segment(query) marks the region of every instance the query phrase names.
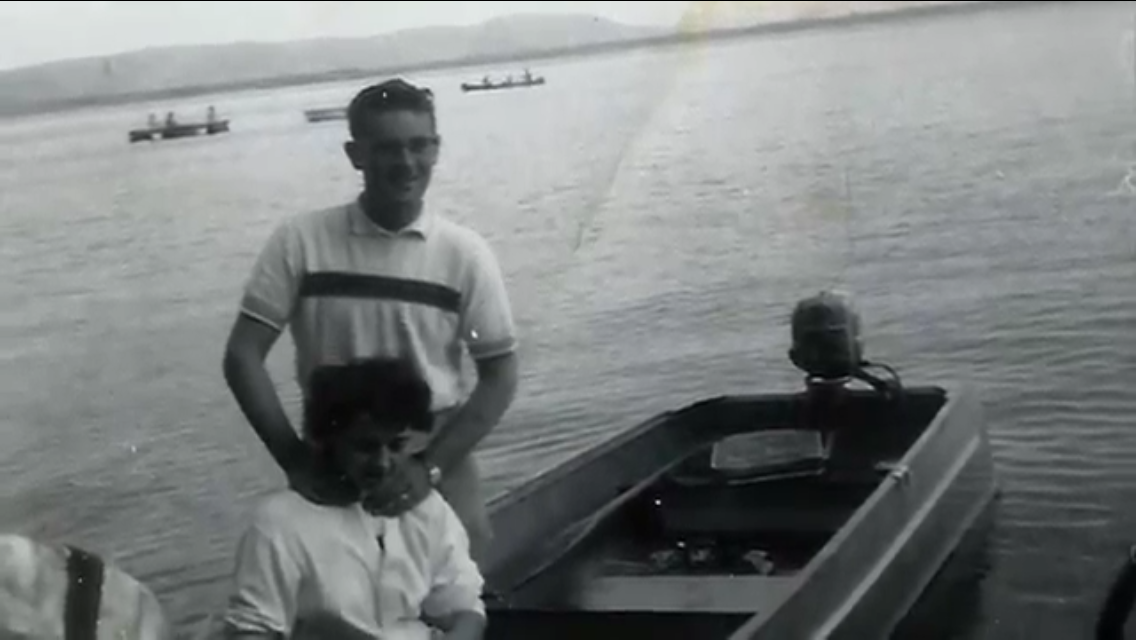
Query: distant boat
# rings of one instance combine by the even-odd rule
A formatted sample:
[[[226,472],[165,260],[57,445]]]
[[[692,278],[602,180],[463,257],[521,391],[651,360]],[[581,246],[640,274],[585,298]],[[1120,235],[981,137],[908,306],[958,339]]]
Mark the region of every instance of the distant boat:
[[[309,122],[313,123],[336,120],[343,120],[347,118],[347,109],[342,107],[334,107],[330,108],[323,108],[309,109],[304,111],[305,119]]]
[[[143,141],[149,141],[190,137],[201,135],[212,135],[230,132],[229,119],[217,119],[214,108],[210,106],[205,122],[180,123],[176,121],[172,112],[168,114],[164,123],[160,123],[152,113],[147,128],[130,130],[128,138],[131,143]]]
[[[480,83],[462,83],[461,88],[463,92],[485,91],[539,86],[545,84],[545,78],[542,76],[534,76],[526,70],[523,76],[519,79],[515,80],[510,75],[503,81],[494,83],[487,77],[483,78]]]

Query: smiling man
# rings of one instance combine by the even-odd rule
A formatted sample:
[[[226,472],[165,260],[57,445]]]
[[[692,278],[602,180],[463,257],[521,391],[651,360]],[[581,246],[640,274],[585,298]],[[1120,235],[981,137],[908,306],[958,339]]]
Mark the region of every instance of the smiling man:
[[[481,557],[492,534],[472,450],[496,425],[513,400],[517,384],[516,339],[512,315],[501,271],[488,243],[475,232],[429,211],[423,204],[441,146],[432,92],[397,79],[362,89],[347,109],[351,136],[344,149],[353,167],[364,175],[364,191],[353,202],[289,219],[277,228],[262,251],[249,278],[227,346],[224,365],[226,379],[248,421],[290,479],[293,488],[313,501],[334,504],[350,493],[332,478],[319,473],[308,445],[292,430],[265,366],[265,358],[286,326],[296,346],[296,375],[302,389],[315,367],[366,357],[397,357],[409,360],[432,389],[434,426],[427,446],[403,472],[407,486],[434,485],[457,512],[469,534],[475,558]],[[477,383],[467,396],[462,381],[462,358],[466,351],[476,364]]]

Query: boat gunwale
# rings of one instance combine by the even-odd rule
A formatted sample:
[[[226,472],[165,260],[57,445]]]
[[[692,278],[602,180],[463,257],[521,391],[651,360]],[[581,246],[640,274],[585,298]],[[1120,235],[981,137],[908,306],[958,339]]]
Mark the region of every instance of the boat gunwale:
[[[841,625],[855,625],[864,615],[865,602],[880,589],[879,585],[894,579],[903,563],[912,561],[913,548],[921,551],[918,575],[905,574],[915,581],[900,593],[900,605],[890,607],[893,614],[884,624],[889,631],[894,630],[911,611],[919,599],[944,568],[963,540],[975,527],[983,513],[989,513],[1001,491],[994,461],[983,406],[976,390],[968,386],[959,386],[956,396],[963,405],[951,415],[953,419],[973,426],[966,436],[958,436],[957,458],[946,463],[938,474],[929,479],[925,495],[927,502],[912,511],[907,523],[862,580],[864,597],[850,601],[847,615],[832,627],[833,634],[843,638],[846,628]],[[951,517],[944,514],[952,502],[970,496],[965,505],[954,509],[965,513]],[[927,561],[928,543],[938,545],[931,548],[932,559]],[[928,450],[921,455],[932,456]]]
[[[854,536],[859,536],[866,521],[877,513],[881,504],[907,484],[915,461],[928,454],[929,445],[945,433],[956,411],[976,409],[979,404],[972,388],[961,384],[938,385],[946,400],[936,411],[933,418],[893,465],[897,473],[888,473],[844,524],[795,576],[799,579],[796,589],[788,593],[783,600],[765,611],[757,612],[730,636],[730,640],[761,637],[770,632],[768,627],[790,602],[810,594],[805,585],[816,582],[817,577],[823,573],[834,571],[835,562]],[[855,582],[856,594],[850,594],[831,608],[832,613],[824,622],[824,629],[837,628],[874,584],[873,572],[882,562],[892,548],[903,548],[896,539],[880,546],[871,563]],[[904,518],[897,534],[917,530],[927,516],[941,505],[941,498],[955,485],[956,476],[948,482],[942,477],[932,479],[928,497],[937,496],[939,500],[920,506]],[[963,459],[962,454],[977,440],[973,454],[989,453],[989,442],[984,424],[976,424],[946,467],[948,471],[958,465],[960,473],[974,460],[974,455]],[[989,504],[994,491],[985,491],[982,497],[968,513],[968,522],[957,528],[964,534],[981,509]],[[921,584],[905,610],[909,608],[926,584]],[[935,570],[939,568],[945,557],[935,559]],[[944,489],[940,495],[934,492],[941,484]]]
[[[548,487],[637,438],[660,427],[664,423],[674,422],[703,410],[712,405],[728,403],[782,408],[798,400],[801,394],[797,392],[775,392],[755,394],[730,394],[715,396],[695,401],[676,409],[662,411],[584,449],[534,474],[517,486],[502,491],[490,498],[487,505],[491,513],[516,505],[539,491]],[[764,425],[751,425],[747,428],[736,426],[707,428],[703,425],[695,435],[694,447],[701,447],[726,437],[760,431]],[[932,394],[943,395],[945,388],[940,385],[926,385],[908,389],[924,395]],[[861,397],[869,397],[870,392],[856,391]],[[802,429],[780,429],[795,431],[805,431]],[[687,426],[676,425],[676,430]],[[943,412],[940,407],[935,414]]]
[[[824,631],[830,633],[849,618],[856,606],[876,583],[880,581],[894,560],[900,556],[910,540],[931,517],[934,511],[978,456],[982,454],[982,444],[977,437],[969,439],[966,457],[961,457],[952,465],[950,474],[937,483],[932,493],[935,499],[923,505],[914,513],[901,533],[887,548],[868,573],[858,583],[854,594],[849,596],[839,609],[822,627]],[[896,608],[900,613],[892,620],[887,621],[886,626],[891,628],[898,624],[914,604],[946,560],[957,546],[958,542],[973,525],[981,513],[991,502],[996,492],[991,486],[980,499],[976,500],[955,528],[954,540],[939,553],[933,563],[926,563],[935,568],[917,587],[908,590],[902,606]],[[828,637],[823,632],[820,637]]]
[[[894,473],[887,473],[841,527],[801,570],[796,574],[803,582],[817,573],[828,558],[833,557],[836,553],[855,532],[874,509],[894,487],[902,482],[901,477]],[[937,410],[933,419],[923,430],[919,437],[908,447],[905,453],[895,464],[900,467],[908,465],[913,457],[919,453],[930,439],[934,438],[943,428],[948,413],[959,400],[956,395],[952,395],[948,389],[944,389],[944,395],[948,400]]]

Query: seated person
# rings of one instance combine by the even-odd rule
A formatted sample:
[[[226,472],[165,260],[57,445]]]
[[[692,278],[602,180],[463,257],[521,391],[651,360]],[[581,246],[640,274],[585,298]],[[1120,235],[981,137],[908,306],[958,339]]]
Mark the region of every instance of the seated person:
[[[453,510],[428,482],[417,481],[420,463],[407,452],[406,443],[414,432],[429,432],[431,390],[411,366],[401,361],[374,359],[318,368],[312,375],[305,399],[304,420],[306,434],[326,464],[354,491],[354,501],[347,506],[319,505],[288,489],[261,502],[238,546],[234,586],[223,621],[226,638],[328,637],[415,640],[440,636],[448,640],[481,639],[486,621],[481,595],[484,581],[470,555],[467,533]],[[323,631],[301,632],[304,627]]]
[[[30,640],[69,639],[164,640],[171,637],[168,624],[158,600],[146,586],[111,563],[105,562],[100,556],[66,544],[52,544],[13,534],[0,535],[0,638]]]

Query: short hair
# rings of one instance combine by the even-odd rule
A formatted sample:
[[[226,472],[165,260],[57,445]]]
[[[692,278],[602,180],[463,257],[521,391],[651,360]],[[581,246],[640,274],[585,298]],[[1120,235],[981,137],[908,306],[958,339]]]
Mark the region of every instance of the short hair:
[[[369,114],[403,110],[428,114],[435,129],[437,125],[433,94],[430,89],[416,86],[400,78],[395,78],[365,88],[358,92],[349,104],[347,113],[350,134],[352,138],[358,140],[368,135],[366,117]]]
[[[317,368],[311,373],[304,401],[304,424],[306,435],[315,442],[326,443],[339,435],[357,418],[363,415],[369,415],[384,423],[394,422],[406,424],[411,430],[425,432],[432,427],[431,388],[411,363],[401,359],[371,358],[357,360],[341,365],[325,365]]]

